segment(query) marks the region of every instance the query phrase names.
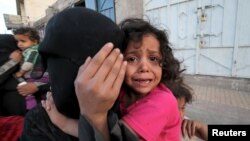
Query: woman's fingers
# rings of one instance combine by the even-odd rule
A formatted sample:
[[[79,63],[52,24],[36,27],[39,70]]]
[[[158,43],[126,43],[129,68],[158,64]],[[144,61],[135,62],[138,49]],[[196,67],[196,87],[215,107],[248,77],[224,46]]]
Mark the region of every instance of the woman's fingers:
[[[91,60],[91,57],[87,57],[87,58],[84,63],[85,64],[81,65],[78,71],[78,75],[82,73],[80,72],[82,72],[86,69],[89,64]]]
[[[97,77],[101,83],[110,84],[108,87],[111,88],[113,85],[114,81],[116,78],[119,72],[122,65],[123,59],[123,55],[121,54],[119,49],[114,49],[110,55],[107,58],[104,62],[103,64],[98,71],[95,77]]]
[[[125,61],[123,61],[121,68],[116,78],[114,84],[113,82],[113,87],[112,88],[114,89],[114,93],[120,94],[119,93],[124,80],[126,70],[127,64],[127,62]]]
[[[88,65],[88,67],[84,70],[84,74],[86,74],[86,78],[91,78],[95,75],[98,70],[102,65],[105,59],[110,53],[113,48],[113,44],[111,43],[107,43],[107,45],[106,43],[102,49],[101,47],[101,50],[93,57]]]

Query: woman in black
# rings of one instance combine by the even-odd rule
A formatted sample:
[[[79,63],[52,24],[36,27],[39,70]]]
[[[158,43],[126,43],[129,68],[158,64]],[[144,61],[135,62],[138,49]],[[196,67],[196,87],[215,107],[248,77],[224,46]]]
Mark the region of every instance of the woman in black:
[[[101,66],[107,71],[111,70],[120,72],[121,62],[116,64],[112,56],[117,53],[110,53],[113,48],[117,48],[121,49],[123,41],[123,33],[115,23],[103,15],[95,11],[89,9],[77,7],[78,8],[69,8],[57,14],[49,20],[47,25],[44,39],[41,43],[38,50],[41,55],[44,62],[44,66],[47,66],[50,79],[52,97],[54,98],[55,105],[60,113],[70,118],[79,119],[79,139],[66,134],[55,126],[51,122],[46,112],[41,105],[38,106],[27,113],[25,120],[24,130],[21,137],[21,140],[26,141],[31,141],[35,140],[42,141],[51,141],[55,140],[66,141],[80,140],[89,141],[100,141],[104,140],[125,141],[133,141],[134,137],[123,124],[119,122],[118,115],[115,110],[111,108],[114,104],[122,83],[124,75],[120,75],[120,81],[116,83],[107,81],[105,82],[99,81],[101,78],[118,77],[120,73],[109,73],[100,77],[96,76],[95,71],[93,71],[82,76],[77,76],[83,73],[77,73],[85,68],[81,67],[84,62],[89,56],[92,57],[93,62],[91,66],[88,66],[89,69]],[[81,78],[85,76],[91,78],[86,81],[86,86],[81,86]],[[102,111],[102,115],[93,117],[90,113],[94,113],[92,110]],[[110,100],[106,101],[97,95],[102,94],[109,95]],[[107,42],[112,42],[113,44],[106,45]],[[87,107],[82,106],[87,103]],[[100,72],[99,76],[104,72]],[[87,92],[88,96],[84,96]],[[77,81],[74,80],[78,77]],[[96,53],[101,50],[101,52]]]

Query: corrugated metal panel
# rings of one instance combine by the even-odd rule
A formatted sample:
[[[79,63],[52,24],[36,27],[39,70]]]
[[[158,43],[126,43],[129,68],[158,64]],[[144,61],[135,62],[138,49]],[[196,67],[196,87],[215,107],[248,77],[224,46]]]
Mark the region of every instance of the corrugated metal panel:
[[[98,12],[99,12],[108,17],[114,21],[115,21],[115,17],[114,6],[114,0],[97,0],[97,8]]]
[[[237,8],[238,12],[237,17],[236,33],[237,31],[236,43],[235,43],[238,48],[235,52],[235,62],[234,60],[235,66],[235,75],[239,77],[246,77],[250,78],[250,15],[249,11],[250,7],[250,1],[248,0],[238,0],[238,6]]]
[[[250,8],[250,1],[246,0],[170,0],[144,0],[144,14],[157,26],[168,30],[169,36],[174,48],[176,57],[185,62],[183,64],[187,69],[186,73],[193,74],[240,77],[250,78],[250,61],[245,61],[250,59],[250,17],[250,13],[246,11]]]
[[[114,0],[85,0],[86,7],[97,11],[108,17],[114,21],[115,21],[115,19]]]

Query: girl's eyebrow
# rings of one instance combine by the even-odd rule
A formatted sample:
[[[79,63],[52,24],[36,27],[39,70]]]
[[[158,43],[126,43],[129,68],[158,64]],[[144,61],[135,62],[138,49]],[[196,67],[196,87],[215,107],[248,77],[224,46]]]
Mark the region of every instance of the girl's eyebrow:
[[[160,54],[160,52],[158,51],[154,51],[150,50],[147,52],[151,53],[155,53]]]
[[[160,51],[158,50],[153,50],[147,49],[148,52],[154,54],[160,54]]]
[[[133,51],[128,51],[123,54],[129,55],[127,54],[136,54],[141,52],[143,51],[137,50],[131,50]],[[152,50],[147,49],[148,52],[152,54],[160,54],[160,51]]]
[[[129,54],[137,54],[137,53],[142,51],[137,50],[131,50],[133,51],[128,51],[123,54],[127,54],[125,55]]]

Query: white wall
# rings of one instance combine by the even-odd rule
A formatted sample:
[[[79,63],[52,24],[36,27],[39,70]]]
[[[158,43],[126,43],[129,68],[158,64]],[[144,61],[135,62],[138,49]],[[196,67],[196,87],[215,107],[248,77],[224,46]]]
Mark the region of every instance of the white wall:
[[[187,69],[186,73],[191,74],[196,74],[218,76],[250,78],[250,17],[250,13],[248,12],[250,8],[250,0],[144,0],[144,14],[147,15],[154,24],[168,31],[170,41],[173,45],[175,56],[181,61],[183,61],[182,67]],[[205,14],[205,18],[201,17]]]
[[[143,0],[115,0],[115,4],[116,18],[116,22],[119,23],[123,20],[130,17],[138,18],[142,18],[143,16]]]

